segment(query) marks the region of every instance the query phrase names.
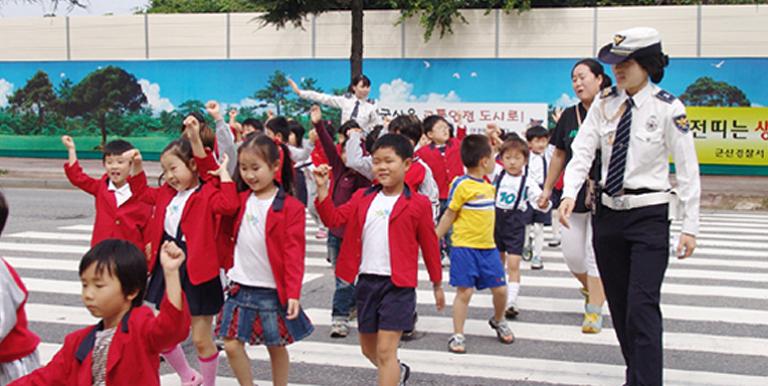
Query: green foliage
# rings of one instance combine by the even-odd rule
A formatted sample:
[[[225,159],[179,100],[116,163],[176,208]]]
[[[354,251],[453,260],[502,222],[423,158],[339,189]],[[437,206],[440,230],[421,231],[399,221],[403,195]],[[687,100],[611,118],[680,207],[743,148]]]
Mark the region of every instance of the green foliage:
[[[726,107],[743,106],[750,106],[751,104],[742,90],[725,82],[716,81],[709,77],[700,77],[692,84],[688,86],[684,93],[679,97],[687,106],[722,106]]]
[[[285,106],[286,104],[287,95],[289,94],[287,77],[284,72],[277,70],[269,78],[266,87],[257,91],[254,95],[254,99],[262,100],[272,104],[275,106],[277,115],[288,114],[288,111],[282,110],[281,112],[281,106]]]
[[[59,103],[57,96],[53,91],[53,87],[46,73],[42,71],[38,70],[33,77],[29,80],[23,88],[16,90],[12,96],[8,99],[11,109],[15,113],[21,113],[24,115],[35,115],[37,118],[37,124],[42,124],[45,120],[47,111],[55,112],[58,107]]]
[[[140,12],[153,13],[199,13],[252,12],[262,11],[262,9],[249,0],[151,0],[145,9],[141,9]]]

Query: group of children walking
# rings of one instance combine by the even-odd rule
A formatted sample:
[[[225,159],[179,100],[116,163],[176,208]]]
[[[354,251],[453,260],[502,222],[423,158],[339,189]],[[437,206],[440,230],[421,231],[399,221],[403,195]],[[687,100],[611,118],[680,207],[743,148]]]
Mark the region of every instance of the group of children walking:
[[[217,125],[210,129],[202,114],[194,113],[185,118],[180,135],[161,152],[162,181],[159,187],[148,186],[140,152],[123,139],[104,145],[104,175],[98,179],[87,176],[80,166],[72,137],[61,137],[70,157],[64,169],[72,184],[95,197],[96,216],[90,250],[80,262],[83,303],[101,322],[68,335],[62,348],[46,366],[35,370],[39,363],[25,359],[35,350],[18,350],[11,357],[5,343],[0,352],[3,367],[22,369],[1,380],[15,385],[60,384],[159,384],[158,368],[161,355],[177,372],[183,385],[214,385],[219,355],[215,340],[220,339],[232,370],[241,386],[254,384],[245,345],[265,344],[271,359],[273,384],[287,385],[290,359],[286,346],[309,336],[315,329],[300,305],[305,255],[305,206],[309,205],[329,231],[328,252],[336,273],[331,332],[332,337],[347,337],[350,319],[356,314],[361,350],[377,369],[379,385],[406,384],[411,369],[398,359],[397,349],[403,334],[414,331],[420,253],[429,275],[437,311],[446,305],[441,266],[450,265],[450,284],[457,288],[452,307],[454,331],[448,342],[449,352],[467,352],[464,325],[473,291],[491,289],[494,310],[488,322],[502,344],[515,341],[508,321],[519,314],[520,262],[528,234],[527,226],[533,224],[532,269],[541,268],[542,228],[548,209],[536,205],[547,171],[547,130],[539,126],[528,129],[527,140],[491,126],[485,135],[455,131],[444,117],[399,116],[386,126],[364,130],[353,120],[343,124],[335,141],[317,106],[310,110],[313,129],[301,144],[302,131],[291,130],[291,121],[277,116],[264,123],[225,124],[216,102],[209,102],[206,109]],[[27,329],[23,309],[26,293],[10,265],[3,265],[18,288],[11,303],[18,312],[12,335],[34,348],[39,340]],[[190,334],[200,363],[198,369],[191,367],[180,345]],[[295,196],[299,186],[305,186],[303,202]],[[371,86],[367,78],[361,78],[359,87]]]

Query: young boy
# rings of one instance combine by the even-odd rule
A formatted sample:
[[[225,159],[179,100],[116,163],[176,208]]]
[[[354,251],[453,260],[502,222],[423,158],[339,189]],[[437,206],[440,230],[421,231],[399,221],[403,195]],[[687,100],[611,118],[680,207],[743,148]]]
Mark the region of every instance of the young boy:
[[[494,242],[494,187],[485,181],[484,177],[492,172],[495,164],[489,138],[482,135],[468,135],[461,144],[461,159],[468,173],[452,182],[448,206],[437,228],[438,237],[443,237],[453,225],[450,274],[450,284],[457,288],[453,306],[453,316],[454,332],[448,343],[449,351],[456,353],[466,353],[466,344],[463,332],[470,299],[475,288],[479,290],[490,288],[493,296],[494,314],[489,321],[490,326],[496,331],[498,339],[507,345],[514,341],[514,336],[504,317],[506,298],[504,268]]]
[[[88,251],[80,262],[79,273],[82,284],[82,301],[90,313],[101,320],[97,325],[84,328],[66,336],[63,346],[47,365],[14,382],[12,386],[33,385],[60,385],[64,386],[107,385],[160,385],[159,371],[160,353],[186,339],[190,326],[190,314],[182,293],[178,269],[186,257],[181,249],[171,242],[163,244],[160,258],[166,282],[166,293],[156,317],[148,306],[142,306],[143,295],[147,276],[147,263],[141,251],[132,244],[122,240],[109,239],[101,242]]]
[[[64,165],[66,176],[73,185],[94,196],[95,200],[95,219],[91,242],[91,247],[103,240],[113,238],[129,241],[143,250],[143,233],[151,215],[152,207],[132,193],[141,184],[146,185],[146,176],[142,170],[141,159],[139,154],[129,142],[122,140],[115,140],[106,144],[103,150],[103,163],[106,173],[99,179],[94,179],[84,173],[78,161],[74,140],[66,135],[61,137],[62,142],[68,151],[69,158],[68,163]]]
[[[552,157],[546,152],[549,142],[549,133],[547,129],[538,125],[529,128],[526,132],[526,137],[530,152],[530,158],[528,161],[528,173],[532,181],[542,189],[547,176],[547,169]],[[541,257],[543,246],[543,229],[544,225],[552,225],[551,209],[545,212],[534,211],[531,220],[526,230],[526,235],[532,234],[533,238],[531,256],[531,268],[537,270],[543,269],[543,263]],[[538,205],[532,205],[534,208]]]
[[[24,307],[28,297],[28,293],[19,276],[10,264],[0,257],[0,385],[5,385],[18,378],[27,374],[40,366],[37,348],[40,341],[39,337],[28,329],[27,319]],[[7,220],[9,211],[4,195],[0,191],[0,233],[1,235]]]
[[[515,134],[503,142],[499,151],[499,157],[503,165],[496,173],[493,179],[496,190],[495,201],[495,212],[496,216],[494,236],[497,248],[503,255],[506,262],[508,278],[507,291],[507,299],[505,315],[506,319],[514,319],[518,314],[517,299],[520,286],[520,272],[519,267],[526,234],[526,226],[533,216],[533,212],[541,210],[536,202],[541,194],[541,189],[528,172],[529,145]],[[550,207],[539,213],[543,213],[551,209],[551,203]]]
[[[424,134],[430,140],[429,144],[420,148],[416,153],[431,169],[439,192],[439,210],[438,219],[442,216],[447,208],[450,185],[454,179],[464,174],[464,167],[461,161],[460,150],[460,140],[451,136],[450,126],[446,119],[436,114],[425,118],[423,122]],[[450,231],[441,241],[441,250],[443,258],[443,264],[447,265],[449,261],[450,239]]]
[[[336,275],[345,282],[354,283],[357,278],[355,291],[361,347],[364,354],[378,369],[379,385],[392,386],[405,383],[410,373],[409,366],[398,361],[397,350],[403,331],[413,329],[416,298],[415,288],[418,283],[418,255],[420,246],[433,288],[437,309],[442,311],[445,301],[442,284],[439,247],[432,220],[430,201],[424,196],[413,191],[404,183],[406,171],[410,165],[413,149],[407,139],[400,135],[388,134],[378,139],[372,150],[373,175],[379,183],[369,188],[358,190],[347,203],[337,208],[329,194],[328,181],[329,167],[321,164],[314,172],[318,188],[317,209],[322,220],[329,227],[347,226],[336,266]]]

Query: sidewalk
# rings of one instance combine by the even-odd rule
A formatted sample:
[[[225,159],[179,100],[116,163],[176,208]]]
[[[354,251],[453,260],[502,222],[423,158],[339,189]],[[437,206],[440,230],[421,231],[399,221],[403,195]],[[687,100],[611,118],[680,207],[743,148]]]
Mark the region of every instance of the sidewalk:
[[[701,179],[702,187],[702,208],[713,209],[759,210],[768,210],[768,177],[702,175]],[[62,159],[45,159],[0,157],[0,188],[35,188],[58,189],[75,189],[67,180],[64,174],[63,165],[66,161]],[[144,161],[144,168],[150,185],[156,185],[161,172],[160,162],[152,161]],[[96,178],[100,177],[104,171],[101,160],[79,160],[86,173]]]

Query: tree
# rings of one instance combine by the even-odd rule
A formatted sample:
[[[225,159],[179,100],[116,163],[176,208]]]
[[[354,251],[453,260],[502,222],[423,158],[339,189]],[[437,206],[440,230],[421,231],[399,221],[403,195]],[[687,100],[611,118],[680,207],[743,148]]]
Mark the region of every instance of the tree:
[[[286,101],[286,106],[294,115],[298,115],[305,114],[309,113],[311,107],[315,102],[305,99],[297,97],[297,98]],[[299,83],[299,88],[302,90],[308,90],[320,92],[323,92],[323,90],[317,86],[317,80],[313,78],[303,78]]]
[[[93,72],[88,75],[73,88],[71,97],[67,105],[67,111],[70,116],[92,117],[96,119],[102,135],[101,147],[106,143],[107,133],[107,116],[111,114],[121,114],[127,112],[134,112],[140,110],[147,100],[135,77],[122,69],[114,66],[109,66]]]
[[[15,91],[8,101],[14,113],[21,112],[27,114],[37,114],[37,126],[44,124],[46,112],[51,111],[55,112],[59,103],[57,96],[54,92],[53,87],[46,73],[42,71],[38,70],[32,78],[28,81],[24,87]]]
[[[85,2],[81,0],[16,0],[12,0],[17,3],[19,2],[30,3],[48,3],[52,5],[52,9],[47,15],[53,16],[59,7],[61,5],[65,5],[67,10],[70,11],[76,7],[82,8],[86,8]],[[0,0],[0,9],[4,4],[11,1],[7,0]]]
[[[267,86],[264,88],[259,90],[254,94],[254,98],[265,101],[274,105],[275,105],[277,115],[281,115],[281,105],[285,107],[287,97],[289,93],[287,79],[284,72],[277,70],[269,78]],[[285,115],[289,113],[284,110]]]
[[[194,100],[187,100],[180,104],[176,110],[183,116],[185,117],[193,112],[201,112],[205,111],[205,104],[201,101],[192,99]]]
[[[233,12],[257,12],[262,10],[246,0],[151,0],[145,9],[140,11],[150,13],[210,13]]]
[[[709,77],[700,77],[695,82],[688,86],[684,93],[679,97],[687,106],[720,106],[724,107],[743,106],[750,106],[751,104],[742,90],[725,82],[716,81]]]

